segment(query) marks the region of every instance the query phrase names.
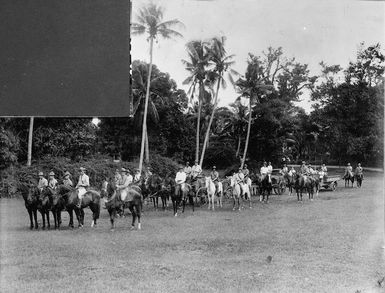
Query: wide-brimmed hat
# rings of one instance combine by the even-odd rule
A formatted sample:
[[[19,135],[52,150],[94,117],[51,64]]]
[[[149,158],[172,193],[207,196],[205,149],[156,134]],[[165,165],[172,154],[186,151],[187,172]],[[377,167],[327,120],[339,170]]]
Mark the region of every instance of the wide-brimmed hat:
[[[129,173],[130,171],[128,169],[122,168],[121,167],[121,172]]]
[[[350,163],[349,163],[346,165],[350,165]]]
[[[86,168],[82,167],[80,167],[79,170],[82,171],[86,171]]]
[[[247,167],[247,164],[244,164],[244,167]]]
[[[64,176],[71,176],[71,175],[67,170],[64,174]]]
[[[213,166],[212,169],[216,169],[216,166]]]
[[[44,176],[43,172],[40,171],[38,174],[38,176]]]
[[[52,170],[49,174],[49,176],[55,176],[55,174]]]
[[[302,161],[302,164],[306,164],[306,162],[304,161]]]

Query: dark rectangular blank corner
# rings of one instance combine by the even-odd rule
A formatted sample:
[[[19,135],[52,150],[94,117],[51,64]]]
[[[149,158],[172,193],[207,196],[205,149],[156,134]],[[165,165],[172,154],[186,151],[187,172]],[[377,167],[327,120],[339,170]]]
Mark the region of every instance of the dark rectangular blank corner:
[[[89,117],[101,117],[105,116],[126,117],[131,114],[130,57],[130,25],[131,3],[126,0],[42,0],[26,1],[4,0],[0,14],[2,23],[0,33],[0,116]]]

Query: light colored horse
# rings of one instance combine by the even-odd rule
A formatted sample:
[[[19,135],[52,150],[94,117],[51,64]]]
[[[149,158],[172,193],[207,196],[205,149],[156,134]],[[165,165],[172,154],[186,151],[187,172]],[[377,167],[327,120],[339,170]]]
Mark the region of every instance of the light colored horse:
[[[215,195],[217,195],[217,206],[219,207],[223,207],[223,190],[222,183],[220,182],[218,182],[218,190],[216,190],[215,185],[210,176],[209,177],[205,177],[205,185],[207,190],[208,202],[208,209],[210,209],[210,203],[212,207],[212,210],[214,210],[215,200]]]
[[[249,178],[250,182],[246,183],[237,183],[236,179],[233,176],[229,179],[231,180],[231,184],[233,196],[233,210],[235,210],[235,206],[236,200],[238,203],[238,210],[240,210],[240,200],[243,189],[243,195],[245,201],[246,199],[249,203],[249,207],[251,208],[251,190],[250,192],[251,181]]]

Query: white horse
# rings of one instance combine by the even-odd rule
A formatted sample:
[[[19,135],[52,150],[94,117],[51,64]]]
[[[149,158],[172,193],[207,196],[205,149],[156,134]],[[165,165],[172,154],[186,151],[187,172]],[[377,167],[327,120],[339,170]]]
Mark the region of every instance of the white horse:
[[[231,178],[231,184],[234,202],[233,203],[233,210],[235,210],[235,204],[237,199],[238,203],[238,210],[240,210],[240,200],[243,190],[243,199],[249,201],[249,206],[251,209],[251,191],[250,187],[251,185],[251,181],[249,177],[247,183],[239,182],[237,184],[237,182],[236,178],[232,177]]]
[[[218,182],[218,190],[216,190],[215,185],[210,176],[209,177],[205,177],[205,185],[207,190],[208,202],[208,209],[210,209],[210,204],[211,202],[212,210],[214,210],[215,200],[215,195],[217,195],[217,206],[219,207],[223,207],[223,202],[222,204],[223,196],[223,190],[222,183],[220,182]]]

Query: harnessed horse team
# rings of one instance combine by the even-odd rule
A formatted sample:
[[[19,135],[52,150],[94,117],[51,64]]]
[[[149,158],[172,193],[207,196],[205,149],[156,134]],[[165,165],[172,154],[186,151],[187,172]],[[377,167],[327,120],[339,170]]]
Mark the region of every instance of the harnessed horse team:
[[[74,228],[73,217],[74,211],[80,228],[84,225],[84,208],[89,207],[93,215],[91,226],[95,226],[100,214],[101,199],[104,198],[105,207],[109,213],[111,225],[111,229],[114,229],[116,215],[124,215],[124,208],[128,207],[132,216],[131,229],[135,228],[136,219],[138,222],[138,229],[141,229],[141,218],[144,198],[153,199],[154,209],[158,209],[158,197],[162,199],[163,210],[165,210],[170,196],[172,201],[174,216],[178,216],[178,208],[182,203],[184,213],[185,205],[188,200],[194,213],[194,198],[196,203],[199,195],[203,190],[208,204],[208,209],[215,210],[215,198],[218,207],[223,207],[223,195],[230,191],[233,202],[233,210],[241,208],[241,202],[247,201],[251,209],[251,185],[256,185],[260,195],[260,201],[267,203],[272,189],[271,164],[267,165],[265,161],[261,168],[259,176],[249,172],[246,165],[221,181],[214,165],[209,176],[203,176],[201,167],[197,163],[191,168],[187,162],[186,167],[180,166],[175,178],[169,174],[162,178],[156,174],[152,174],[148,167],[144,176],[140,176],[139,171],[132,177],[130,170],[124,168],[117,170],[114,177],[103,181],[100,192],[89,188],[89,178],[86,174],[85,168],[81,168],[77,185],[73,187],[69,172],[65,172],[63,184],[59,185],[53,172],[49,172],[49,180],[45,179],[42,172],[39,172],[39,181],[37,186],[20,185],[19,189],[23,196],[30,219],[30,228],[38,229],[37,211],[41,212],[43,223],[43,230],[47,224],[50,228],[50,221],[49,212],[53,214],[55,229],[61,227],[61,211],[67,211],[70,217],[69,226]],[[298,174],[293,167],[289,171],[285,164],[282,170],[282,174],[291,195],[294,189],[297,195],[297,200],[302,201],[303,191],[307,192],[310,200],[314,199],[314,190],[318,196],[321,181],[327,174],[327,169],[324,164],[318,172],[303,162]],[[361,187],[363,176],[363,169],[359,163],[353,176],[352,169],[349,163],[344,174],[344,180],[357,179],[357,186]]]

